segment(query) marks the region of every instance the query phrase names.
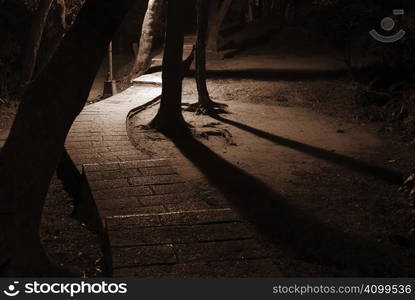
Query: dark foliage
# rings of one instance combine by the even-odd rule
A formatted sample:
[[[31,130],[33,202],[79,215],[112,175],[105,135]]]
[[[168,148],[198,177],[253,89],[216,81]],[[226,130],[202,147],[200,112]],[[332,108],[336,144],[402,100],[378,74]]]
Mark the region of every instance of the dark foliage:
[[[16,1],[0,0],[0,36],[2,37],[0,51],[0,98],[7,99],[14,99],[18,94],[21,83],[21,75],[24,50],[32,20],[37,9],[39,1],[22,0]],[[49,57],[49,53],[50,45],[54,43],[56,39],[60,39],[63,33],[60,27],[60,17],[56,3],[54,3],[47,22],[45,33],[43,38],[39,55],[39,64],[43,64],[43,60]],[[66,25],[72,24],[80,8],[85,0],[65,0],[66,10]]]

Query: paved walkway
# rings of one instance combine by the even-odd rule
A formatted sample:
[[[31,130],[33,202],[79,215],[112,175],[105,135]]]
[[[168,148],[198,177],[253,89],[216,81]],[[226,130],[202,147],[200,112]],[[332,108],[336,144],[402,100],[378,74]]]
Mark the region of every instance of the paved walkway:
[[[85,107],[85,108],[75,121],[67,138],[66,143],[66,148],[72,159],[80,170],[84,164],[96,164],[114,162],[124,162],[144,159],[148,159],[148,156],[136,150],[129,140],[126,129],[126,120],[129,113],[132,109],[145,104],[157,98],[161,92],[160,86],[144,85],[142,86],[133,86],[121,93],[100,102]]]
[[[197,203],[188,196],[186,183],[176,172],[169,161],[165,159],[154,159],[136,149],[129,140],[126,126],[129,114],[158,101],[161,90],[160,72],[134,82],[137,84],[121,93],[97,103],[85,107],[74,123],[66,140],[66,148],[72,160],[82,175],[81,192],[81,206],[89,208],[82,212],[98,229],[101,235],[106,271],[109,275],[116,277],[231,277],[272,277],[281,276],[267,253],[255,239],[255,235],[239,218],[231,209],[210,209],[206,203]],[[9,132],[1,131],[0,136],[0,148]]]
[[[74,123],[67,138],[65,148],[82,176],[81,191],[81,205],[84,209],[83,216],[89,219],[93,225],[97,227],[101,235],[105,266],[108,274],[117,277],[270,277],[279,275],[264,249],[254,240],[254,235],[231,209],[209,209],[207,203],[197,203],[187,196],[186,184],[166,159],[153,159],[136,149],[128,138],[126,124],[130,113],[157,101],[161,92],[161,72],[139,77],[134,86],[115,96],[85,107]],[[0,149],[8,136],[8,131],[0,131]],[[192,47],[187,47],[185,57],[190,53]]]
[[[93,207],[88,218],[95,219],[102,234],[104,259],[109,275],[116,277],[269,277],[280,276],[266,251],[255,240],[254,235],[231,209],[203,209],[195,210],[195,206],[187,196],[186,183],[176,172],[168,160],[162,159],[153,159],[136,149],[129,140],[126,127],[126,122],[131,111],[156,101],[161,92],[160,84],[140,83],[115,96],[86,107],[75,121],[66,142],[68,153],[83,176],[82,201]]]
[[[171,278],[218,277],[271,277],[280,276],[268,254],[255,240],[254,235],[231,209],[216,209],[211,210],[165,213],[148,215],[106,218],[106,226],[111,245],[113,272],[113,277],[167,277]]]
[[[67,138],[66,148],[71,158],[82,175],[81,201],[89,207],[87,217],[95,220],[102,235],[104,259],[109,275],[116,277],[136,276],[141,277],[269,277],[280,276],[265,250],[255,240],[254,235],[231,209],[211,209],[206,205],[200,205],[188,197],[186,182],[176,172],[169,161],[165,159],[154,159],[136,149],[129,140],[126,126],[130,113],[145,107],[149,104],[157,102],[161,93],[161,73],[148,74],[134,81],[135,85],[117,95],[86,107],[75,121]],[[185,57],[192,48],[187,45]]]

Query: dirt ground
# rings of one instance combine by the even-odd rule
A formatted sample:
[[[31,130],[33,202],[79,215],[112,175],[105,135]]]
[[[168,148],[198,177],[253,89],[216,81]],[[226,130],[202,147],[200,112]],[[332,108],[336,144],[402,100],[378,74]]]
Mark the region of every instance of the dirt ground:
[[[382,134],[380,124],[366,124],[360,121],[359,113],[352,101],[355,91],[354,85],[346,79],[325,80],[283,81],[244,79],[210,79],[209,84],[212,100],[228,104],[227,113],[215,118],[184,112],[185,119],[192,126],[195,137],[194,141],[172,141],[160,134],[152,131],[143,131],[142,125],[146,125],[157,112],[157,105],[138,114],[131,121],[130,128],[133,139],[138,149],[151,153],[155,157],[169,158],[186,181],[192,191],[190,198],[196,202],[203,201],[211,208],[232,207],[242,210],[237,197],[249,202],[241,205],[254,210],[261,205],[267,194],[272,193],[272,201],[281,201],[282,209],[275,211],[270,229],[276,236],[275,240],[265,234],[263,241],[272,252],[275,263],[284,271],[286,276],[374,276],[409,275],[413,266],[413,245],[405,236],[408,230],[406,216],[408,205],[404,196],[397,192],[401,179],[408,171],[406,150],[393,139]],[[187,78],[184,82],[184,103],[194,103],[197,98],[195,83]],[[249,219],[253,226],[261,224],[261,220]],[[244,198],[249,193],[250,199]]]

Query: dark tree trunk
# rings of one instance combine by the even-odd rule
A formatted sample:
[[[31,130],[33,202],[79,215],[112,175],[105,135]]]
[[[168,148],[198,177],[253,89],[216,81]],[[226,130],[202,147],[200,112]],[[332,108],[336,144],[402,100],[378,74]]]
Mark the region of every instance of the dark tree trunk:
[[[196,71],[195,76],[197,85],[198,97],[198,102],[189,106],[186,110],[194,112],[198,114],[210,114],[215,112],[213,108],[224,108],[228,106],[226,104],[218,103],[211,100],[209,94],[206,81],[206,41],[209,22],[208,13],[208,7],[209,5],[207,0],[197,0],[196,4],[197,16],[197,28],[196,51],[196,65],[195,63]],[[220,112],[218,109],[216,113]]]
[[[209,25],[208,8],[209,5],[207,0],[196,0],[197,22],[196,52],[196,82],[198,97],[198,102],[191,105],[185,110],[195,112],[198,114],[209,114],[223,112],[223,110],[214,110],[214,108],[224,108],[228,105],[221,103],[215,102],[210,99],[209,93],[206,82],[206,45],[207,33]]]
[[[206,43],[208,23],[208,0],[197,0],[197,29],[196,52],[196,78],[198,94],[198,101],[201,111],[210,111],[211,107],[210,102],[211,102],[206,82]]]
[[[34,17],[31,29],[26,47],[26,52],[23,64],[22,81],[24,89],[29,83],[32,79],[35,69],[39,50],[45,26],[52,4],[54,0],[40,0],[39,5]]]
[[[87,0],[80,12],[75,23],[44,70],[29,87],[23,97],[8,139],[0,155],[0,273],[4,276],[54,276],[61,275],[48,258],[41,244],[39,230],[42,211],[49,184],[63,151],[65,139],[74,120],[84,106],[97,71],[105,55],[109,43],[116,29],[135,2],[134,0]]]
[[[143,23],[141,35],[139,43],[138,52],[132,69],[129,77],[130,81],[134,77],[138,77],[142,75],[150,68],[151,64],[151,56],[154,38],[156,33],[157,29],[160,25],[163,8],[164,0],[150,0],[148,6]]]
[[[161,100],[159,110],[155,118],[150,122],[149,126],[158,130],[167,135],[183,135],[189,132],[188,127],[183,117],[181,108],[183,69],[182,63],[184,36],[184,23],[186,7],[185,1],[171,0],[167,0],[167,15],[166,38],[163,61],[162,74],[162,79],[163,83]]]
[[[220,35],[220,30],[223,22],[229,10],[232,0],[224,0],[220,2],[220,5],[218,5],[219,1],[217,0],[211,0],[211,6],[209,19],[210,19],[208,32],[207,49],[212,54],[216,55],[218,51],[218,46]]]

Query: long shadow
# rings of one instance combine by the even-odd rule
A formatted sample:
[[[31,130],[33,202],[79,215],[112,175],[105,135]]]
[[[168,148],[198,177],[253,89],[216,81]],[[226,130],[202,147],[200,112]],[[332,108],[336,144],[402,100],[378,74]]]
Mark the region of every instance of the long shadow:
[[[356,272],[361,276],[407,276],[410,271],[405,268],[403,262],[407,260],[394,249],[364,238],[347,234],[335,228],[331,228],[294,206],[286,199],[260,180],[225,160],[207,147],[192,137],[182,138],[170,137],[174,143],[187,159],[191,161],[208,179],[214,185],[222,192],[234,209],[240,212],[242,216],[249,220],[262,235],[279,246],[288,248],[292,253],[309,262],[332,266],[342,269]]]
[[[247,70],[207,70],[206,74],[207,78],[232,79],[252,79],[266,81],[272,81],[276,80],[287,81],[315,80],[326,79],[335,79],[349,77],[349,72],[345,70],[286,70],[282,69],[278,70],[264,69],[249,69]],[[148,74],[162,71],[162,66],[153,66],[145,73]],[[195,77],[195,71],[193,68],[184,73],[186,77]]]
[[[379,166],[373,165],[347,156],[332,152],[313,146],[309,145],[285,138],[269,133],[235,121],[224,118],[217,114],[211,115],[211,117],[224,123],[231,125],[274,143],[278,145],[290,148],[312,156],[344,167],[385,181],[391,184],[402,184],[404,175],[396,171]]]
[[[306,69],[302,70],[282,69],[276,70],[270,69],[266,69],[254,68],[256,69],[238,70],[207,70],[206,74],[207,78],[234,79],[253,79],[266,81],[270,80],[293,81],[310,80],[331,79],[344,78],[350,75],[347,70],[314,70]],[[191,70],[185,75],[193,77],[195,73],[195,70]]]
[[[304,69],[277,69],[255,68],[250,69],[240,70],[232,69],[216,70],[208,69],[206,72],[206,78],[233,79],[253,79],[265,81],[272,81],[276,80],[287,81],[315,80],[328,79],[336,79],[350,77],[350,72],[345,69],[322,70]],[[162,65],[156,65],[147,70],[146,74],[149,74],[162,71]],[[195,77],[195,69],[189,67],[184,73],[185,77]]]

